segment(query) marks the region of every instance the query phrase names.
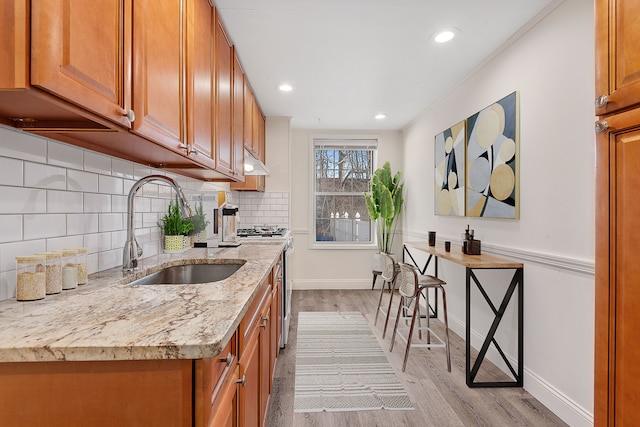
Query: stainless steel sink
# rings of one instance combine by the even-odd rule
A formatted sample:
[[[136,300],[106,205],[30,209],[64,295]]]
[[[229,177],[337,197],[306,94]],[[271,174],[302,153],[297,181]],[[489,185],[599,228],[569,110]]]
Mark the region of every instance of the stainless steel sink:
[[[129,283],[135,286],[139,285],[186,284],[191,284],[215,282],[226,279],[235,273],[247,261],[243,260],[233,260],[233,263],[197,264],[189,264],[169,267]]]

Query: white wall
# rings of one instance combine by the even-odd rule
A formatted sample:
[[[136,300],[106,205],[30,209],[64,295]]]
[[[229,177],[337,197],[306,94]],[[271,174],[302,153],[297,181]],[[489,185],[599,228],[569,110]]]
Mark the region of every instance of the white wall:
[[[163,172],[145,166],[9,128],[0,126],[0,239],[0,300],[15,298],[16,275],[15,257],[70,247],[88,247],[87,267],[90,274],[122,265],[123,245],[126,239],[127,197],[130,189],[136,180],[151,174],[167,175],[176,179],[195,209],[195,202],[201,200],[205,214],[211,220],[218,190],[229,189],[229,184],[206,184],[213,192],[200,192],[201,181]],[[157,224],[164,214],[174,193],[172,188],[162,184],[148,183],[141,188],[135,200],[136,213],[135,222],[137,240],[143,248],[143,257],[152,256],[162,252],[162,234]],[[208,229],[209,236],[213,232],[211,223]]]
[[[292,220],[292,230],[295,241],[293,269],[294,289],[347,289],[371,287],[371,269],[372,257],[377,249],[309,249],[314,238],[311,209],[312,197],[310,161],[313,136],[378,135],[379,139],[377,159],[378,166],[389,160],[393,171],[400,169],[401,159],[401,149],[400,132],[380,131],[331,131],[293,130],[291,149],[292,156],[291,173],[293,178],[291,186]]]
[[[503,51],[486,62],[483,66],[403,129],[404,165],[406,182],[405,239],[425,241],[427,230],[436,230],[441,241],[446,238],[459,244],[460,236],[467,224],[473,228],[485,251],[493,250],[525,261],[524,298],[525,388],[571,425],[591,425],[593,421],[594,277],[594,178],[594,26],[593,1],[567,0]],[[520,93],[520,220],[453,218],[434,215],[434,136],[517,89]],[[453,329],[464,337],[465,301],[463,267],[442,261],[440,273],[448,282],[449,311]],[[490,310],[474,295],[474,346],[478,346],[488,327]],[[498,331],[498,340],[512,359],[517,356],[515,334],[505,323]],[[506,280],[505,274],[482,274],[487,279]],[[505,322],[515,321],[515,313],[511,309]]]

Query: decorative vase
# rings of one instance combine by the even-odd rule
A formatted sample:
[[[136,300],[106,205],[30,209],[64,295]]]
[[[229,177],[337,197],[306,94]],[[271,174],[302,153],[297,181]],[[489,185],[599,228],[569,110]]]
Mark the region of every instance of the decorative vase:
[[[201,243],[206,242],[207,238],[207,234],[206,230],[202,230],[202,231],[194,235],[193,238],[194,242],[199,243]]]
[[[373,255],[372,266],[372,270],[375,271],[382,271],[384,268],[384,258],[380,255],[382,254],[378,252]]]
[[[184,236],[180,235],[165,235],[165,239],[164,250],[165,253],[181,253],[184,249]]]

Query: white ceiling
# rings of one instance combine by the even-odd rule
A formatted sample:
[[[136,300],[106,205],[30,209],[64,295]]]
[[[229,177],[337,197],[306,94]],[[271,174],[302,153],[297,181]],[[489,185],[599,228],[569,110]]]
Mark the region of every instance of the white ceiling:
[[[467,76],[522,29],[557,6],[563,0],[215,0],[220,15],[234,44],[265,116],[292,117],[292,128],[320,129],[399,130]],[[435,31],[453,27],[460,31],[459,36],[448,44],[438,45],[430,38]],[[281,93],[276,87],[285,81],[295,87],[291,93]],[[376,113],[387,113],[387,118],[381,121],[373,118]]]

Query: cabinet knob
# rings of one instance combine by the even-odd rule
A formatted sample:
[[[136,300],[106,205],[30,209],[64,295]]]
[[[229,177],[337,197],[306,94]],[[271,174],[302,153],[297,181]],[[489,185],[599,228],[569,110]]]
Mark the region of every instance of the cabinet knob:
[[[263,324],[262,324],[258,327],[265,329],[266,329],[267,325],[268,320],[269,322],[269,318],[268,316],[263,318],[262,317]]]
[[[230,351],[227,356],[225,358],[221,358],[220,361],[225,363],[227,365],[225,366],[230,366],[233,360],[233,357]]]
[[[236,380],[236,383],[241,384],[243,388],[244,386],[245,388],[246,380],[246,375],[242,375],[244,376],[240,379]]]
[[[597,97],[595,100],[595,107],[597,108],[601,108],[606,106],[608,102],[608,97],[605,95],[604,95]]]
[[[595,122],[595,130],[597,133],[601,133],[607,131],[609,127],[609,125],[607,121],[605,120],[599,120]]]
[[[131,109],[124,112],[123,116],[126,116],[127,118],[130,122],[134,122],[135,120],[135,114],[134,110]]]

